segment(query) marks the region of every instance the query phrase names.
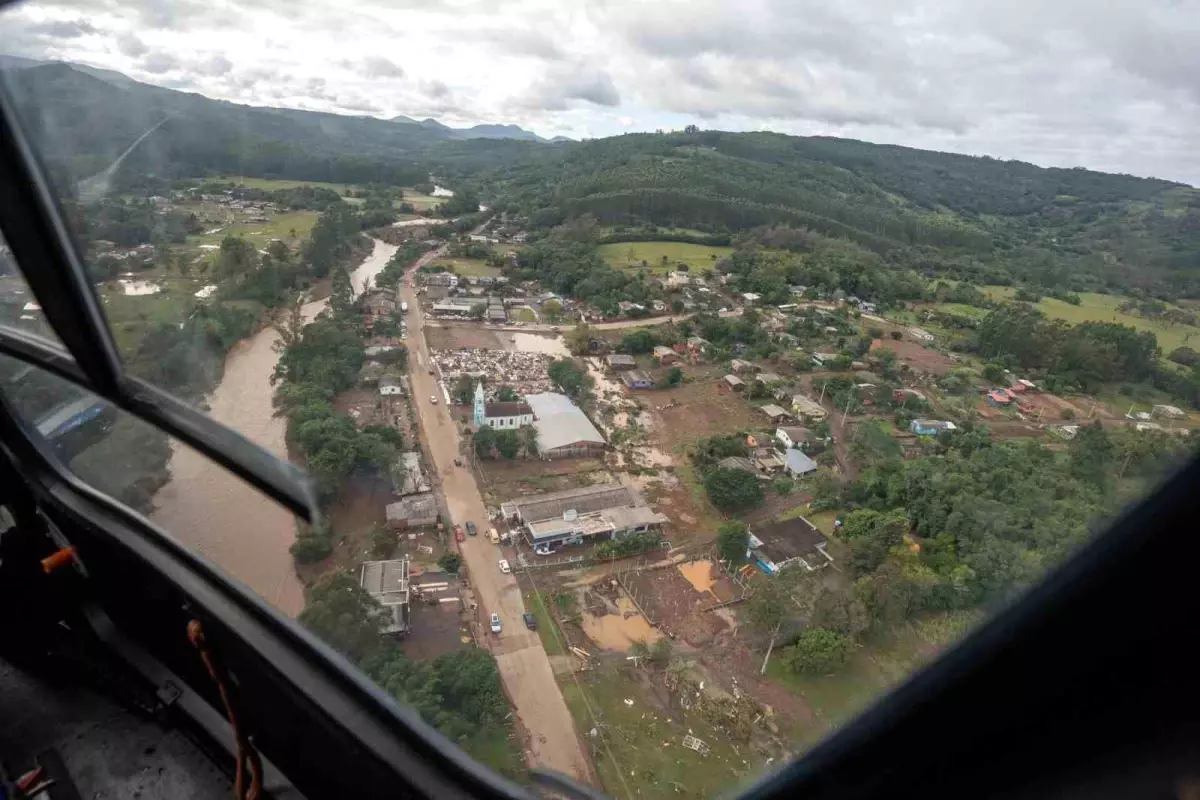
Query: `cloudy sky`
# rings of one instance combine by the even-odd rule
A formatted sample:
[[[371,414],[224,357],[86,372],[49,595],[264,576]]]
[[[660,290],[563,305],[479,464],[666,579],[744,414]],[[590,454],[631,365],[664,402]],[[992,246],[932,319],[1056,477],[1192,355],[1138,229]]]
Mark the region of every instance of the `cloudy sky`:
[[[1163,177],[1200,185],[1200,0],[739,0],[404,0],[355,2],[350,12],[327,0],[44,0],[19,4],[0,13],[0,51],[15,55],[70,60],[121,71],[139,80],[239,102],[388,117],[400,113],[460,126],[484,122],[513,122],[546,136],[586,137],[683,126],[843,136],[919,147]]]

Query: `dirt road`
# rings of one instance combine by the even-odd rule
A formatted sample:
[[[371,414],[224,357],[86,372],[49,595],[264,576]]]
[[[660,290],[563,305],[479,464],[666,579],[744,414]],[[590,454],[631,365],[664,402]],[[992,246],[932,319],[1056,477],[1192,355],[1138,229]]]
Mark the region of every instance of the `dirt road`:
[[[471,470],[453,464],[465,441],[449,414],[434,376],[429,374],[431,360],[423,330],[423,317],[414,287],[410,285],[414,269],[440,256],[440,251],[432,251],[421,258],[409,272],[401,289],[401,299],[409,303],[409,360],[414,400],[436,471],[440,477],[451,520],[460,525],[472,520],[480,528],[480,536],[470,537],[460,546],[476,594],[480,601],[479,620],[485,631],[491,613],[499,613],[504,628],[500,636],[492,636],[492,647],[506,691],[511,699],[520,723],[528,733],[527,756],[530,765],[555,770],[595,786],[593,771],[537,633],[526,629],[521,618],[526,609],[514,575],[501,573],[497,563],[504,555],[485,536],[488,524],[483,501]]]

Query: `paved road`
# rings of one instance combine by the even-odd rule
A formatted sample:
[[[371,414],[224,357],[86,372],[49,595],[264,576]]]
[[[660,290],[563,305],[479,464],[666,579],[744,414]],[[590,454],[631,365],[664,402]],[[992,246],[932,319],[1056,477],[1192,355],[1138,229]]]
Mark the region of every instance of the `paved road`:
[[[570,322],[559,325],[540,324],[504,325],[486,325],[482,323],[464,320],[443,319],[429,321],[428,326],[445,328],[460,327],[484,327],[490,330],[501,330],[519,332],[550,332],[567,331],[577,323]],[[611,330],[643,327],[683,321],[692,318],[692,314],[650,317],[598,323],[588,322],[589,327],[598,330]],[[724,312],[718,312],[718,317],[729,318],[741,316],[743,310],[739,308]]]
[[[440,256],[440,251],[430,251],[413,266],[401,288],[401,299],[408,302],[410,366],[415,406],[442,486],[452,521],[461,525],[473,520],[480,529],[480,536],[468,537],[461,547],[472,584],[480,603],[479,620],[485,627],[491,612],[500,614],[504,631],[491,639],[501,678],[523,728],[528,733],[527,756],[530,765],[556,770],[588,784],[595,784],[591,767],[537,632],[527,630],[522,623],[523,600],[514,575],[501,573],[497,564],[503,553],[485,537],[488,526],[484,503],[471,470],[453,465],[463,440],[447,410],[435,377],[427,374],[431,361],[423,330],[423,317],[414,287],[409,286],[414,269]]]

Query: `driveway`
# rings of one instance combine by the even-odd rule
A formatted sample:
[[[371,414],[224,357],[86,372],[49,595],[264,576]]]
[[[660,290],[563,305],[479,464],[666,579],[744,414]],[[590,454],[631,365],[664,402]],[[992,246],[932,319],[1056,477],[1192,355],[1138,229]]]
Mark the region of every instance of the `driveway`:
[[[423,256],[408,273],[401,287],[401,299],[408,303],[409,360],[414,402],[433,462],[433,467],[439,475],[452,523],[464,525],[471,520],[480,528],[480,536],[468,537],[460,546],[472,585],[480,603],[479,620],[484,629],[491,613],[499,613],[504,629],[498,637],[488,633],[503,683],[527,736],[527,755],[530,766],[553,769],[588,784],[595,784],[591,766],[538,634],[525,628],[521,617],[526,609],[514,575],[501,573],[497,564],[503,553],[485,536],[489,525],[483,500],[470,469],[454,466],[466,441],[451,418],[436,379],[427,372],[432,362],[423,331],[423,317],[415,288],[409,285],[415,269],[442,255],[441,251],[432,251]]]

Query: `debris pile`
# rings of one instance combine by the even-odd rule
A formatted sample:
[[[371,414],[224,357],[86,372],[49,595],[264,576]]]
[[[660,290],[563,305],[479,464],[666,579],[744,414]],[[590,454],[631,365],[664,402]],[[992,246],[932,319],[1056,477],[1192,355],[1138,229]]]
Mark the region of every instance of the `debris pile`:
[[[432,356],[441,374],[450,383],[461,374],[484,377],[491,385],[503,383],[514,387],[519,393],[535,393],[548,391],[552,389],[547,370],[554,357],[543,353],[473,348],[465,349],[433,351]]]

